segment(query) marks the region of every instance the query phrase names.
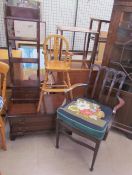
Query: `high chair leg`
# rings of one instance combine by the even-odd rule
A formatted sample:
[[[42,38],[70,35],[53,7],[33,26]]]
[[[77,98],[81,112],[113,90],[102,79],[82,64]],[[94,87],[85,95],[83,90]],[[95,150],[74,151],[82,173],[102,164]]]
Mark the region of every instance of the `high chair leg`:
[[[69,72],[66,72],[67,81],[68,87],[71,87],[70,79]],[[70,93],[70,98],[73,99],[73,95],[71,90]]]
[[[0,120],[0,125],[1,123],[0,132],[2,144],[2,148],[5,150],[7,150],[6,142],[5,131],[4,123],[3,122],[1,117]]]
[[[41,105],[43,98],[44,93],[43,95],[44,92],[42,90],[41,92],[38,105],[37,110],[38,113],[40,110]]]
[[[40,95],[39,101],[37,109],[37,112],[41,111],[40,110],[41,105],[43,100],[44,90],[45,87],[46,89],[46,85],[48,80],[48,73],[49,72],[45,71],[45,79],[43,85],[42,84],[42,89]],[[46,110],[46,109],[45,108],[45,110]]]

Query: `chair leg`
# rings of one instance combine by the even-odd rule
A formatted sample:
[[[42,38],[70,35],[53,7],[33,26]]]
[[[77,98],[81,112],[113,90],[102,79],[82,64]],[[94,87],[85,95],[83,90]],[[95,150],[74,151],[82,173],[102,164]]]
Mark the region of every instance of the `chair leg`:
[[[108,131],[106,131],[106,132],[103,139],[105,141],[107,139],[108,135]]]
[[[66,72],[67,79],[68,87],[71,87],[70,79],[69,72]],[[71,90],[70,93],[70,98],[73,99],[73,95]]]
[[[90,171],[93,171],[93,169],[97,155],[99,149],[100,143],[100,141],[96,143],[95,149],[92,162],[91,166]]]
[[[56,148],[59,148],[59,144],[60,130],[60,126],[59,119],[56,119]]]
[[[48,80],[48,72],[46,70],[45,74],[45,78],[44,82],[42,86],[42,90],[41,91],[38,105],[37,110],[38,113],[40,110],[41,104],[43,99],[44,91],[43,89],[45,88]]]
[[[0,118],[1,128],[0,126],[0,131],[2,144],[2,148],[5,150],[7,150],[6,142],[5,133],[4,122],[3,124],[2,118]]]
[[[41,105],[43,98],[44,93],[43,95],[43,93],[45,92],[41,91],[40,97],[37,109],[37,112],[41,111],[40,110]]]
[[[6,141],[5,136],[5,132],[3,128],[0,128],[1,138],[2,144],[2,148],[5,150],[7,150]]]

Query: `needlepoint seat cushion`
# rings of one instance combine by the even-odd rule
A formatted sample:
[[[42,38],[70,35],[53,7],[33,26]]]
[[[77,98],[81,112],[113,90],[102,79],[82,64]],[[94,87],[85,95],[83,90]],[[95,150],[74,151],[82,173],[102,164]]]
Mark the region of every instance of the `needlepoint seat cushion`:
[[[73,100],[70,103],[60,107],[57,111],[57,117],[65,123],[74,128],[80,130],[86,134],[96,138],[97,139],[102,140],[105,134],[107,128],[112,118],[111,119],[112,113],[112,109],[109,107],[105,105],[99,103],[94,100],[90,99],[81,98]]]
[[[4,105],[3,99],[0,95],[0,111],[3,107],[3,103]]]

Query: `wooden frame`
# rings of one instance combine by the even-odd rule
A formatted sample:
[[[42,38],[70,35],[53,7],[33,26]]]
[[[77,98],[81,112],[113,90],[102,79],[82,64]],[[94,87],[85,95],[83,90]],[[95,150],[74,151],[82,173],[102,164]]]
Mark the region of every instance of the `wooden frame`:
[[[71,27],[61,26],[57,26],[57,35],[60,31],[61,36],[62,34],[63,36],[64,32],[68,31],[66,32],[71,32],[75,33],[76,32],[80,32],[85,34],[84,40],[83,53],[82,52],[83,57],[82,61],[84,64],[84,66],[88,67],[86,63],[87,55],[85,54],[89,52],[88,51],[89,47],[85,47],[90,45],[86,44],[86,41],[89,42],[90,42],[89,38],[88,37],[87,39],[87,35],[89,35],[93,34],[95,37],[95,39],[93,49],[89,63],[89,68],[92,62],[93,64],[96,56],[96,52],[98,44],[99,33],[96,31],[90,29],[78,27]],[[72,51],[75,55],[76,53],[76,52],[74,53],[73,49]],[[88,41],[86,40],[88,39]],[[78,56],[78,53],[77,54]],[[80,53],[79,54],[80,56]]]
[[[37,77],[40,82],[40,14],[39,3],[38,6],[35,8],[29,8],[21,7],[11,6],[7,4],[6,6],[5,4],[5,25],[6,31],[7,43],[9,59],[10,69],[11,79],[13,84],[15,83],[13,78],[14,76],[13,64],[16,63],[34,63],[38,65],[37,73]],[[19,58],[19,61],[15,59],[12,55],[11,50],[12,52],[12,44],[10,43],[14,42],[15,43],[17,41],[21,41],[36,42],[37,50],[37,57],[36,59],[28,58],[30,59]],[[15,36],[14,27],[14,22],[15,20],[22,21],[28,21],[35,22],[36,24],[37,31],[36,32],[36,38],[29,38],[17,37]],[[12,28],[13,31],[9,31],[9,22],[13,21],[11,22],[13,22],[12,25],[13,25]]]
[[[44,43],[43,48],[45,63],[45,77],[43,85],[42,85],[40,97],[38,105],[37,112],[39,112],[45,94],[48,93],[60,93],[65,91],[65,89],[71,86],[69,72],[71,65],[71,61],[72,55],[69,51],[69,44],[65,37],[61,35],[53,34],[54,35],[50,35],[45,39]],[[61,72],[63,75],[63,85],[57,84],[53,84],[51,81],[51,84],[48,83],[49,75],[50,72],[55,82],[55,79],[53,73],[54,72]],[[65,44],[65,51],[62,50],[62,45],[64,46]],[[72,98],[72,93],[70,93],[70,94]],[[45,110],[46,112],[46,107]],[[62,57],[63,55],[63,59]]]
[[[107,41],[103,58],[103,62],[102,64],[106,66],[113,67],[118,70],[124,71],[124,68],[121,63],[120,60],[123,49],[124,49],[125,53],[122,58],[126,59],[126,61],[130,59],[131,60],[132,51],[131,44],[129,46],[128,45],[126,51],[125,48],[126,44],[132,39],[131,32],[132,28],[130,24],[131,24],[132,6],[132,1],[130,0],[114,0],[113,9],[111,17],[111,21],[108,34],[108,38]],[[131,106],[132,102],[132,83],[130,77],[131,76],[127,77],[123,87],[123,90],[121,92],[122,97],[124,98],[126,102],[124,107],[117,114],[116,121],[114,121],[113,126],[124,133],[131,139],[132,139],[132,110]],[[125,70],[129,70],[128,71],[130,74],[129,75],[131,75],[132,69],[131,62],[127,64],[129,65],[125,65]],[[127,72],[126,75],[128,75],[128,74]]]
[[[118,104],[113,107],[112,119],[107,128],[106,131],[105,135],[103,139],[106,140],[107,136],[112,124],[114,118],[116,113],[124,104],[125,103],[123,99],[119,97],[121,88],[122,88],[124,82],[126,77],[124,73],[104,66],[94,65],[92,65],[90,71],[89,77],[88,80],[88,84],[77,84],[70,87],[66,92],[65,90],[65,94],[69,93],[72,90],[78,87],[80,87],[82,86],[86,88],[86,92],[85,96],[88,96],[86,95],[90,86],[91,79],[93,70],[96,70],[97,72],[94,85],[92,85],[92,91],[90,94],[92,95],[90,95],[92,99],[96,97],[97,88],[99,93],[100,92],[98,95],[98,101],[103,100],[101,99],[103,96],[103,91],[104,91],[106,87],[108,91],[107,94],[106,96],[105,94],[105,102],[107,105],[110,98],[110,96],[113,92],[114,85],[116,85],[116,83],[119,83],[117,88],[116,89],[115,94],[119,102]],[[57,118],[56,123],[56,148],[59,148],[59,141],[60,133],[62,133],[64,134],[77,143],[93,151],[94,153],[91,166],[90,169],[90,171],[92,171],[95,163],[96,158],[99,148],[101,142],[102,141],[98,139],[87,134],[85,134],[80,130],[73,127],[67,124],[63,121],[61,119]],[[81,141],[77,140],[67,133],[67,131],[69,131],[77,134],[81,136],[90,140],[95,143],[95,147],[93,147]],[[101,81],[100,90],[98,88],[99,81],[99,77],[102,76],[101,74],[102,70],[104,72],[105,70],[104,79],[102,83]],[[107,84],[110,82],[109,87]]]

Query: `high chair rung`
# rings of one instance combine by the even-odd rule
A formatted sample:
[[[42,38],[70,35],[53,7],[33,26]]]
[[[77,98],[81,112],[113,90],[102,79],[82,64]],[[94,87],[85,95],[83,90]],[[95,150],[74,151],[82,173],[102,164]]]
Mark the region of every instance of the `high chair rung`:
[[[68,85],[64,84],[62,85],[50,85],[50,87],[68,87]]]
[[[55,89],[51,88],[52,89],[48,88],[44,88],[43,91],[49,93],[47,92],[52,93],[63,93],[69,88],[55,88],[57,89],[53,88]]]

